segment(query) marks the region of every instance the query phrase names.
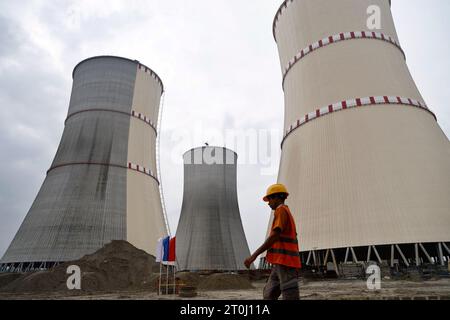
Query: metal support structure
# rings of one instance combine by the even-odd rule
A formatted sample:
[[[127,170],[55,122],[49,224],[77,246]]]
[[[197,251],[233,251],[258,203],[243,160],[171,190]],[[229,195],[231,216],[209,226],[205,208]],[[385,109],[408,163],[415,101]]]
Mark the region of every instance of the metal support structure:
[[[450,250],[444,242],[443,241],[442,245],[446,250],[449,255],[450,255]]]
[[[367,261],[368,263],[370,261],[371,251],[371,246],[368,246]]]
[[[258,267],[258,269],[264,269],[263,259],[265,258],[259,258]]]
[[[309,265],[310,260],[311,256],[311,251],[308,252],[307,262],[306,260],[306,265]]]
[[[391,267],[394,267],[394,256],[395,254],[394,249],[394,245],[391,245]]]
[[[347,263],[348,259],[349,249],[347,246],[345,256],[344,263]]]
[[[388,261],[389,266],[394,267],[396,262],[407,267],[415,266],[419,267],[425,263],[438,264],[438,258],[440,266],[445,266],[450,259],[450,247],[448,243],[442,242],[437,242],[433,243],[427,243],[427,245],[436,245],[438,250],[437,256],[433,258],[422,243],[396,244],[390,244],[390,257],[382,257]],[[302,252],[307,256],[306,265],[315,266],[326,266],[330,259],[330,254],[337,273],[339,273],[338,268],[338,263],[355,263],[375,261],[380,265],[384,263],[380,255],[380,246],[372,245],[365,247],[357,247],[358,250],[365,250],[363,259],[359,261],[355,251],[358,251],[353,247],[347,247],[345,253],[339,261],[332,248],[320,250],[313,250]],[[383,247],[381,253],[389,255],[389,247],[387,247],[385,252]]]
[[[381,265],[382,261],[377,250],[375,245],[371,247],[373,248],[373,249],[377,258],[379,263],[380,263]]]
[[[395,245],[403,260],[406,266],[409,267],[410,265],[405,257],[398,244]]]
[[[422,244],[423,243],[419,243],[419,245],[422,250],[426,256],[428,258],[429,262],[433,264],[434,263],[431,257],[426,250]]]
[[[438,246],[439,258],[441,266],[444,266],[445,264],[443,257],[443,252],[441,243],[438,243]]]
[[[317,265],[316,255],[314,250],[312,250],[312,253],[314,262],[314,266],[318,266]]]
[[[339,276],[339,272],[337,263],[335,257],[333,249],[331,249],[331,253],[333,262],[337,276]]]
[[[359,262],[356,255],[354,250],[353,247],[350,247],[352,254],[353,262],[357,263]]]
[[[326,266],[328,259],[330,249],[327,249],[326,252],[323,265]]]
[[[420,265],[419,250],[418,244],[416,244],[418,243],[414,244],[415,250],[415,254],[416,266],[419,266]]]

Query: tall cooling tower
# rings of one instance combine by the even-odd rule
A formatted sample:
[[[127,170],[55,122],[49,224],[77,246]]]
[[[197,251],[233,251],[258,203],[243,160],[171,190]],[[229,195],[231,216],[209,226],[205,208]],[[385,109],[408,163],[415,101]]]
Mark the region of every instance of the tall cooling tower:
[[[159,106],[163,88],[160,78],[151,70],[137,61],[111,56],[99,56],[82,61],[74,68],[72,93],[64,130],[58,150],[41,188],[25,219],[1,261],[3,269],[22,270],[51,266],[59,262],[75,259],[95,251],[112,240],[126,240],[137,247],[154,254],[158,238],[167,235],[166,226],[161,204],[156,164],[155,147]]]
[[[183,155],[184,165],[184,192],[181,213],[176,235],[177,239],[176,253],[180,270],[214,270],[229,271],[245,269],[243,262],[250,254],[242,224],[238,204],[236,178],[236,173],[237,153],[225,148],[208,146],[191,149]]]
[[[287,203],[295,216],[299,232],[300,249],[307,264],[324,263],[333,257],[341,261],[387,261],[392,265],[396,262],[407,265],[438,261],[444,265],[445,254],[450,255],[450,144],[414,83],[405,61],[405,56],[397,36],[388,0],[285,0],[276,14],[273,24],[273,31],[280,55],[285,103],[284,133],[278,182],[286,184],[290,193]],[[376,12],[374,5],[380,9],[381,29],[370,30],[367,22],[371,16],[367,12]]]

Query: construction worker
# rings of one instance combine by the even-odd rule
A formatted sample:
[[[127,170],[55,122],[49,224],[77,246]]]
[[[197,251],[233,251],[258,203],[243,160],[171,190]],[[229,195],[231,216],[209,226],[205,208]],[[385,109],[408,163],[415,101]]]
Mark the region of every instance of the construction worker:
[[[274,211],[274,217],[270,234],[262,246],[243,262],[248,269],[259,255],[267,250],[266,259],[272,266],[271,273],[264,289],[263,296],[265,300],[277,300],[282,293],[283,300],[299,300],[298,271],[301,267],[295,222],[289,208],[284,203],[289,194],[285,186],[281,184],[274,184],[268,188],[267,192],[263,199]]]

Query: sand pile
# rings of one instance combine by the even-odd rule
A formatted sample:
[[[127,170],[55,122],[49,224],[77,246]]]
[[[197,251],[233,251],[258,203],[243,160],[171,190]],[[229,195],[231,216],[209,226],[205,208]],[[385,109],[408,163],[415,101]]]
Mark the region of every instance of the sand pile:
[[[155,258],[144,251],[136,248],[125,241],[113,241],[96,252],[85,256],[78,260],[70,262],[66,262],[50,270],[23,275],[0,289],[0,291],[7,292],[68,292],[66,282],[69,276],[66,272],[68,266],[73,265],[79,266],[81,271],[81,290],[71,290],[70,292],[75,293],[80,291],[85,292],[129,290],[144,289],[153,289],[158,275],[152,271],[159,270],[159,264],[155,263]]]
[[[193,286],[197,287],[200,281],[201,276],[197,273],[189,272],[179,272],[177,273],[176,274],[176,278],[180,280],[180,284],[181,283],[188,286]]]
[[[199,282],[198,289],[201,290],[229,290],[236,289],[234,290],[246,289],[250,289],[254,288],[250,281],[249,281],[247,277],[237,274],[229,273],[217,273],[206,277]]]
[[[4,273],[0,274],[0,288],[5,286],[14,281],[22,276],[22,274],[18,273]]]

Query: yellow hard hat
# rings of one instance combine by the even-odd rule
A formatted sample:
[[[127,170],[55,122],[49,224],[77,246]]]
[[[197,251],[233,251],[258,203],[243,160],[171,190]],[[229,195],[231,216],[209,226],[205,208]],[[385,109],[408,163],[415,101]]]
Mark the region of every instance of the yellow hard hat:
[[[268,196],[279,193],[285,193],[287,197],[289,194],[286,187],[282,184],[272,184],[267,190],[266,194],[263,198],[264,201],[267,202],[269,201]]]

